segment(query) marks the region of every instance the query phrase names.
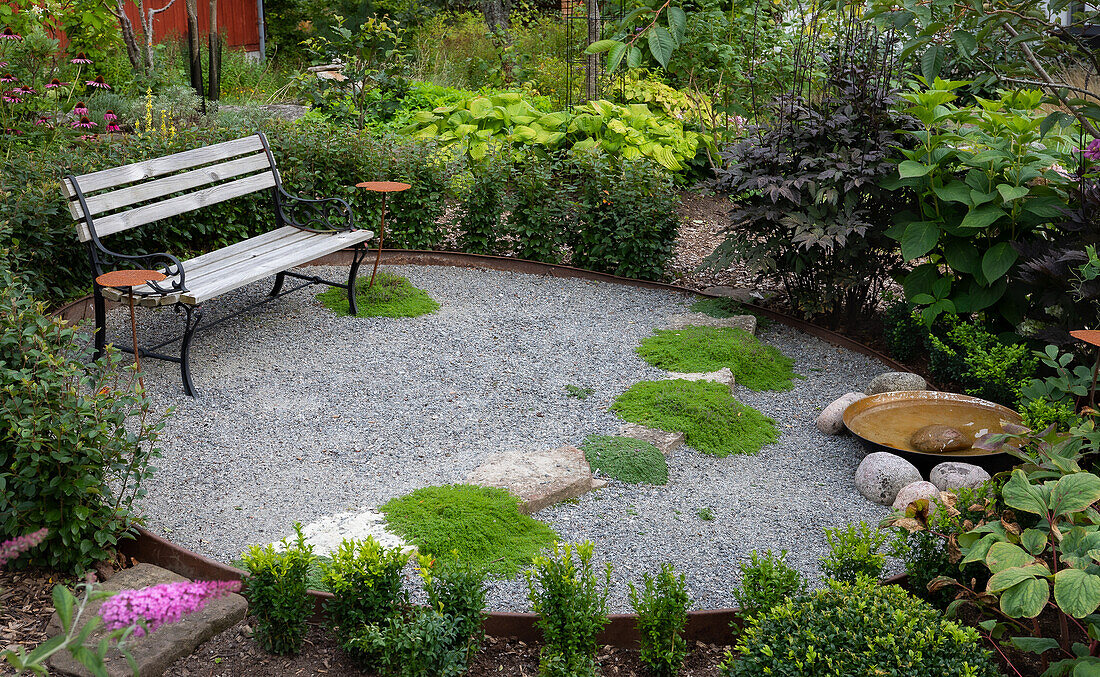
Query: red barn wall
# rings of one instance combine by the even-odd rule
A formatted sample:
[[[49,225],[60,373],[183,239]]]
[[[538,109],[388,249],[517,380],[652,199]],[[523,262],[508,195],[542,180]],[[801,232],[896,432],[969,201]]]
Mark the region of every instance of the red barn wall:
[[[258,10],[256,0],[219,0],[217,9],[218,29],[227,40],[226,47],[236,49],[242,48],[248,51],[259,51]],[[184,0],[176,0],[167,10],[156,15],[153,20],[154,41],[159,42],[170,39],[180,39],[186,36],[187,24]],[[198,17],[200,33],[205,36],[209,29],[209,3],[205,0],[198,0]],[[133,24],[136,32],[140,33],[141,27],[137,8],[134,3],[126,2],[126,13]],[[164,0],[145,0],[155,7],[163,6]]]

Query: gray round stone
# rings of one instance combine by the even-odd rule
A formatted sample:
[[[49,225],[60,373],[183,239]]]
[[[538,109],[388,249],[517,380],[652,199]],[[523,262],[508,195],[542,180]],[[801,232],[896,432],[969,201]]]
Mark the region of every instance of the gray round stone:
[[[874,452],[866,456],[857,468],[855,475],[855,484],[860,493],[869,500],[884,505],[892,505],[901,489],[910,484],[922,480],[922,476],[915,466],[900,456],[887,452]]]
[[[886,372],[875,377],[864,392],[867,396],[886,392],[913,391],[927,390],[927,383],[924,378],[916,374],[905,372]]]
[[[820,432],[829,435],[836,435],[844,429],[843,414],[849,405],[867,396],[862,393],[849,392],[829,404],[816,419],[815,423]]]
[[[893,509],[898,510],[902,510],[906,508],[913,502],[922,499],[933,499],[938,498],[940,491],[935,485],[928,481],[918,481],[907,485],[899,491],[892,505]]]
[[[948,491],[960,488],[972,488],[982,484],[991,478],[990,474],[982,468],[976,465],[959,462],[945,462],[937,465],[930,472],[929,480],[941,491]]]

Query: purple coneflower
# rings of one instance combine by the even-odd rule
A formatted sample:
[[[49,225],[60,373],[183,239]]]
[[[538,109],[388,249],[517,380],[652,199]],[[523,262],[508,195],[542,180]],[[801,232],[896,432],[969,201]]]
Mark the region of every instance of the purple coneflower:
[[[119,125],[112,122],[107,125],[106,129],[107,133],[118,133],[122,131]]]
[[[3,68],[8,66],[9,64],[9,62],[5,61],[0,61],[0,68]]]
[[[106,89],[112,89],[105,81],[101,75],[92,80],[85,81],[87,85],[95,88]]]
[[[86,134],[78,137],[78,140],[83,141],[94,141],[99,139],[99,136],[96,134]]]
[[[165,624],[177,622],[187,615],[201,610],[209,600],[240,590],[241,581],[186,581],[156,585],[139,590],[123,590],[104,602],[98,612],[108,630],[122,629],[143,621],[150,633]],[[133,632],[134,638],[146,635],[146,629],[138,625]]]
[[[86,115],[81,117],[79,121],[71,123],[74,128],[78,128],[91,129],[97,126],[97,123],[93,122]]]
[[[48,129],[53,129],[53,120],[49,117],[45,115],[40,115],[35,121],[35,125],[44,126]]]
[[[76,57],[72,58],[69,63],[76,64],[91,64],[93,63],[84,52],[79,52]]]
[[[117,120],[117,116],[115,112],[109,109],[105,112],[104,116],[104,120],[109,122]]]
[[[48,530],[45,527],[35,532],[9,540],[0,543],[0,566],[15,558],[20,554],[42,542],[48,534]],[[14,133],[18,130],[10,130],[9,128],[8,133]]]
[[[0,78],[0,82],[8,83],[15,82],[19,79],[11,73],[4,73]]]
[[[61,87],[70,84],[61,81],[57,78],[54,78],[44,86],[47,89],[52,89]]]
[[[88,109],[86,105],[83,101],[79,101],[73,109],[73,112],[75,115],[84,116],[88,115]]]
[[[22,103],[23,100],[14,91],[10,91],[3,94],[3,101],[7,103]]]
[[[24,95],[28,95],[37,94],[36,90],[32,87],[28,85],[22,85],[24,86],[17,87],[14,91],[20,94]]]
[[[5,27],[3,31],[0,31],[0,39],[21,41],[23,38],[19,35],[14,32],[10,27]]]

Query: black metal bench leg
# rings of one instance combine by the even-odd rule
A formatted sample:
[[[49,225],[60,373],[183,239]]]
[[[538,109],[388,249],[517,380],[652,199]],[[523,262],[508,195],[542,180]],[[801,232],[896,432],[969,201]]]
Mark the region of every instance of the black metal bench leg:
[[[269,296],[274,297],[278,295],[281,291],[284,284],[285,278],[285,273],[281,272],[276,275],[276,279],[274,285],[272,289],[269,293]]]
[[[193,384],[189,362],[189,351],[194,333],[202,318],[202,311],[201,306],[193,306],[185,304],[176,304],[177,313],[181,307],[186,312],[185,329],[181,342],[180,357],[181,375],[185,392],[189,396],[194,398],[197,394]]]
[[[365,258],[367,250],[366,250],[361,243],[355,245],[352,263],[350,268],[347,286],[347,290],[349,303],[349,315],[353,317],[357,316],[356,285],[357,272],[363,259]]]
[[[94,359],[98,360],[105,354],[106,336],[105,300],[102,294],[101,288],[97,285],[93,285],[93,303],[95,327],[94,344],[95,348]]]

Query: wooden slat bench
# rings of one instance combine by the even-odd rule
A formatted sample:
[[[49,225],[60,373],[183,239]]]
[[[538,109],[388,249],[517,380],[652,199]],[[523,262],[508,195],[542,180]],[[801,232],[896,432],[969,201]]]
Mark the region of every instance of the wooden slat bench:
[[[169,276],[163,281],[133,288],[135,304],[150,307],[170,305],[186,314],[183,334],[147,348],[119,347],[128,352],[140,349],[140,356],[179,362],[185,392],[195,396],[189,361],[190,343],[203,318],[202,303],[273,274],[277,279],[266,301],[315,283],[346,288],[352,315],[356,313],[355,284],[358,268],[366,252],[363,244],[374,236],[372,231],[357,229],[349,204],[337,198],[306,200],[285,192],[265,135],[257,135],[79,176],[68,176],[62,181],[80,241],[87,244],[94,278],[112,268],[138,268],[159,270]],[[182,262],[168,253],[125,254],[112,251],[103,244],[104,237],[241,196],[270,190],[274,230]],[[336,282],[294,272],[290,269],[350,246],[355,251],[347,282]],[[93,283],[97,357],[106,346],[106,300],[126,300],[124,293]],[[178,357],[156,351],[177,341],[181,343]],[[287,275],[305,281],[287,292],[282,289]],[[204,330],[233,315],[202,325]]]

